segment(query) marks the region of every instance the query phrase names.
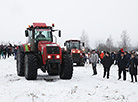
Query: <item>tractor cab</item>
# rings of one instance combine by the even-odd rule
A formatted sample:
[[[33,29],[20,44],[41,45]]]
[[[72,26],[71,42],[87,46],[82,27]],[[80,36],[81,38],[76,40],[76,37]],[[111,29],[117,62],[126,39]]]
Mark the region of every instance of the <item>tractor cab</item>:
[[[31,51],[37,51],[38,49],[37,48],[39,44],[39,42],[45,41],[47,43],[52,43],[53,41],[53,32],[57,31],[58,30],[53,30],[54,24],[51,25],[53,26],[48,26],[44,23],[32,23],[34,24],[30,26],[29,24],[29,26],[25,31],[25,35],[28,39],[27,43],[30,45],[32,45]],[[59,37],[61,37],[61,32],[59,29]]]
[[[69,52],[71,55],[73,59],[73,62],[76,63],[78,64],[76,65],[80,65],[84,66],[84,62],[85,64],[84,59],[84,54],[85,56],[84,51],[84,43],[80,43],[82,42],[79,40],[68,40],[64,43],[65,49],[65,50]]]
[[[29,24],[29,28],[28,26],[27,30],[25,30],[25,36],[28,37],[29,37],[28,42],[31,42],[31,39],[34,39],[36,41],[49,41],[53,42],[53,37],[52,33],[55,31],[56,31],[58,30],[53,30],[54,25],[54,23],[52,27],[50,26],[46,26],[46,24],[44,23],[32,23],[34,24],[30,26]],[[59,29],[59,38],[61,36],[60,33],[61,32]]]
[[[66,46],[67,50],[76,49],[80,49],[80,41],[78,40],[69,40],[67,41],[66,41],[64,45]]]

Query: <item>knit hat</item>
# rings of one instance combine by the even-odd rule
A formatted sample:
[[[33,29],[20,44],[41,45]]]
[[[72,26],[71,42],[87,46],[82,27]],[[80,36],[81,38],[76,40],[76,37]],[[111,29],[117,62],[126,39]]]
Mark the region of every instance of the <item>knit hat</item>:
[[[123,51],[124,53],[123,48],[120,49],[122,53]]]

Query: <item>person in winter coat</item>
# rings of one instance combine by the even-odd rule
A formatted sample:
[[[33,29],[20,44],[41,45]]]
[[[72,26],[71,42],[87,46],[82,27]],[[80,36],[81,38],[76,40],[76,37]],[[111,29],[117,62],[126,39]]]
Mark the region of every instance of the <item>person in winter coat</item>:
[[[127,59],[128,63],[127,67],[128,65],[129,67],[129,63],[131,55],[126,51],[125,50],[124,54]],[[128,69],[130,68],[126,68],[127,73],[128,71]]]
[[[92,63],[93,75],[97,75],[97,70],[96,69],[97,63],[99,58],[97,52],[96,54],[95,50],[92,50],[92,54],[90,55],[91,63]]]
[[[14,50],[14,58],[16,61],[17,57],[17,47],[15,47]]]
[[[91,55],[89,51],[88,54],[89,64],[91,64],[91,62],[90,55]]]
[[[104,52],[102,51],[100,55],[100,57],[101,63],[104,56]]]
[[[7,51],[6,48],[7,47],[4,47],[3,52],[3,58],[6,59],[6,56],[7,52],[5,51]]]
[[[134,81],[133,78],[134,76],[135,80],[136,83],[137,81],[137,76],[138,72],[137,74],[137,68],[138,62],[136,61],[138,61],[133,53],[132,55],[131,53],[131,58],[129,64],[129,70],[131,77],[131,82],[133,82]]]
[[[113,61],[113,65],[114,63],[115,57],[115,53],[113,52],[111,52],[111,57]]]
[[[117,64],[118,62],[118,61],[121,57],[121,53],[124,53],[124,51],[122,47],[118,52],[117,55]]]
[[[128,61],[125,55],[124,56],[124,52],[121,52],[120,58],[118,60],[118,69],[119,67],[118,74],[118,78],[119,76],[118,80],[121,79],[121,74],[123,71],[123,79],[125,82],[126,78],[126,68],[128,68],[127,65],[128,65]]]
[[[107,72],[107,79],[109,79],[109,74],[111,65],[113,64],[113,60],[112,57],[111,57],[109,52],[106,52],[106,53],[103,59],[102,58],[102,62],[104,69],[103,79],[104,78],[105,78]]]

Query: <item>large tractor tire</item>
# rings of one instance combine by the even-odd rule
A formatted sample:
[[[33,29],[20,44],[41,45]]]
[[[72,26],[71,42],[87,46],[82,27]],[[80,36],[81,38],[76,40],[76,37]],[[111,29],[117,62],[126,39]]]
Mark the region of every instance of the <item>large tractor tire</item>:
[[[73,62],[72,58],[70,54],[63,54],[62,61],[61,69],[60,74],[60,78],[63,79],[71,79],[72,78],[73,70]]]
[[[37,64],[37,59],[35,55],[31,53],[29,53],[25,55],[25,62],[24,60],[25,64],[25,78],[28,80],[35,80],[37,77],[37,67],[38,69]]]
[[[24,53],[19,51],[21,50],[19,49],[18,48],[17,55],[17,63],[16,61],[17,67],[17,72],[18,76],[24,76],[24,70],[25,72],[24,63]]]

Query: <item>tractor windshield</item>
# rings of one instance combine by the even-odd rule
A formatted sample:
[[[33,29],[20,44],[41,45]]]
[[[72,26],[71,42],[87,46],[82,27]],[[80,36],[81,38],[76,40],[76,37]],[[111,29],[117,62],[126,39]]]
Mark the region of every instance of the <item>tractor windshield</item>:
[[[35,39],[38,40],[52,41],[52,35],[50,31],[42,29],[36,29],[35,32]]]
[[[70,49],[80,49],[80,45],[79,42],[70,42]]]

